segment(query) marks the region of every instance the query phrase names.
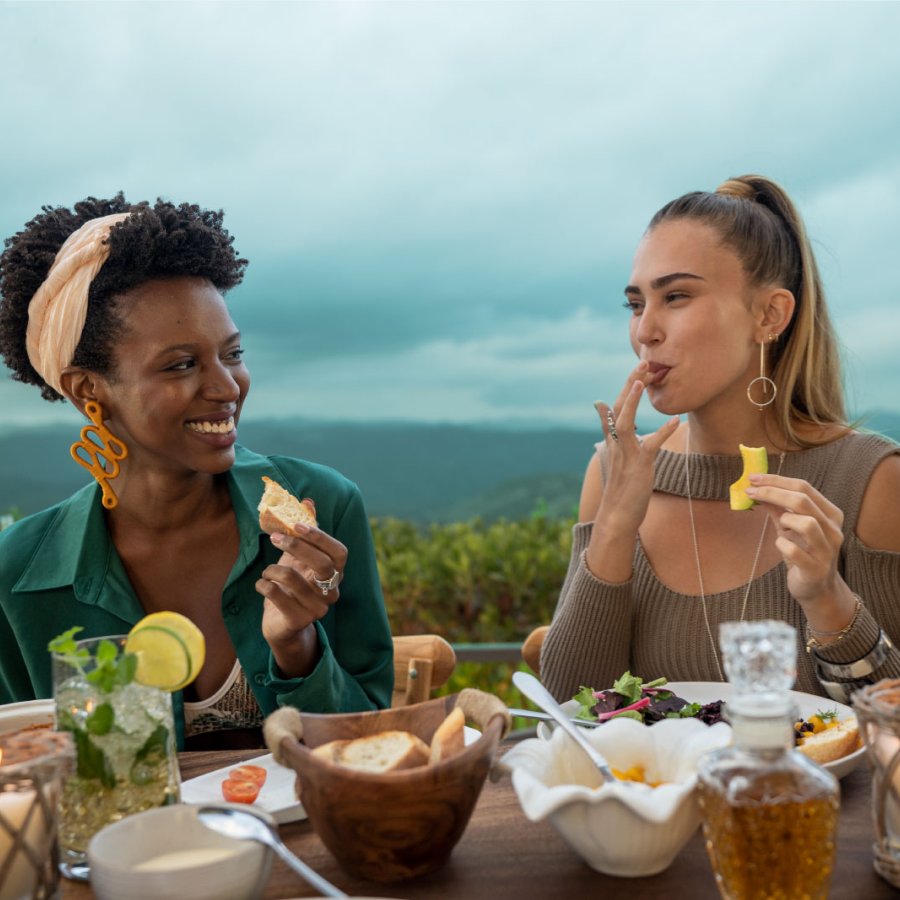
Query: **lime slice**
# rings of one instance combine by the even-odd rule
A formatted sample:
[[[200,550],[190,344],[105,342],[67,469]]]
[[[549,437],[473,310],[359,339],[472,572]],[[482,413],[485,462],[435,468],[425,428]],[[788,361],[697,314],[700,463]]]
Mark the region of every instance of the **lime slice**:
[[[146,616],[133,627],[126,642],[125,651],[137,655],[138,663],[135,677],[140,683],[170,691],[180,690],[196,678],[205,661],[205,640],[203,634],[191,620],[178,613],[164,611]]]

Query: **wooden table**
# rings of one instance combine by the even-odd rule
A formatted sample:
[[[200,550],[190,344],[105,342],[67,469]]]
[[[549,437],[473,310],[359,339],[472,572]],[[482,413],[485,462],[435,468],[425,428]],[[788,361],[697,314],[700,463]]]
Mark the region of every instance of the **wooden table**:
[[[668,870],[654,877],[631,879],[604,876],[588,867],[548,823],[532,823],[525,818],[507,775],[497,783],[487,782],[466,831],[446,866],[434,874],[412,881],[387,886],[361,881],[343,873],[307,821],[290,823],[279,828],[286,845],[325,877],[352,896],[378,896],[410,900],[421,898],[472,900],[530,900],[534,898],[576,898],[601,897],[605,900],[641,900],[645,898],[719,898],[703,841],[698,831]],[[851,900],[897,897],[897,892],[874,872],[872,864],[873,829],[871,819],[869,772],[864,763],[841,782],[842,795],[836,866],[829,897]],[[184,780],[257,755],[260,751],[212,751],[180,754],[181,769]],[[277,858],[264,894],[264,900],[317,896],[314,892]],[[62,900],[87,900],[94,897],[89,885],[62,880]]]

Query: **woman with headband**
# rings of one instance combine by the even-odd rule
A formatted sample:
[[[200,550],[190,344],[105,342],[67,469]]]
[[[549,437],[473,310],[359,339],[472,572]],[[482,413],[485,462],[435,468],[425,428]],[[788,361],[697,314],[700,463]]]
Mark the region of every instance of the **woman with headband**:
[[[895,443],[851,428],[846,419],[836,343],[815,261],[799,215],[783,190],[764,177],[731,178],[714,192],[689,193],[667,204],[653,218],[638,247],[626,296],[631,344],[639,361],[614,403],[597,403],[604,436],[585,474],[570,566],[541,656],[541,673],[549,689],[561,700],[571,698],[582,685],[606,689],[627,669],[647,680],[661,676],[680,681],[723,681],[718,636],[720,622],[776,618],[798,629],[798,689],[846,701],[859,684],[900,675],[900,453]],[[739,444],[767,449],[768,473],[750,476],[753,511],[732,511],[728,489],[743,473]],[[672,417],[652,434],[637,436],[634,424],[644,395],[655,409]]]
[[[45,401],[68,400],[94,422],[89,428],[105,446],[103,463],[90,439],[72,448],[98,480],[53,508],[21,520],[0,534],[0,703],[51,696],[48,640],[74,625],[84,626],[80,638],[123,633],[147,613],[170,609],[190,617],[206,635],[207,657],[197,679],[175,698],[180,745],[259,745],[261,720],[281,704],[324,713],[389,706],[393,679],[392,646],[368,522],[358,489],[332,469],[293,458],[261,456],[237,445],[237,426],[250,383],[237,330],[221,296],[241,281],[247,261],[237,257],[220,213],[165,202],[130,204],[120,194],[111,200],[86,199],[72,210],[47,208],[7,242],[0,260],[0,350],[15,379],[39,388]],[[255,510],[263,490],[262,475],[315,502],[320,527],[289,535],[262,533]]]

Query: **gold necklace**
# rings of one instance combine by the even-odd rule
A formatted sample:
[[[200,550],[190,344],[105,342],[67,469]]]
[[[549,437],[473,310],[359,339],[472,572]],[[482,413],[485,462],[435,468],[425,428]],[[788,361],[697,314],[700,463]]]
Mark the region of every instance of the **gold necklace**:
[[[693,512],[689,462],[690,450],[690,434],[688,430],[686,437],[685,460],[685,471],[689,514],[694,554],[699,585],[705,625],[712,649],[713,655],[720,681],[725,681],[720,662],[716,644],[710,625],[702,574]],[[752,585],[765,536],[769,517],[766,513],[763,526],[743,600],[740,621],[743,622]],[[781,451],[778,469],[776,474],[780,476],[786,452]]]

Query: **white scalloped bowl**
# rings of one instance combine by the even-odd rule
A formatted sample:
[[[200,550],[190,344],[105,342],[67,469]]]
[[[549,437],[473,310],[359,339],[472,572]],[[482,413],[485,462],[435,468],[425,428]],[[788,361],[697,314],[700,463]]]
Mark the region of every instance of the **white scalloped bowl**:
[[[644,766],[646,780],[665,782],[657,787],[635,782],[605,783],[582,750],[559,728],[548,739],[526,739],[503,756],[500,764],[510,769],[513,785],[525,815],[532,821],[548,820],[589,866],[605,874],[627,877],[650,876],[666,869],[701,824],[696,794],[698,762],[706,753],[731,743],[731,727],[723,722],[710,727],[695,719],[667,719],[649,727],[628,718],[616,719],[590,731],[585,728],[585,737],[604,755],[613,769],[624,770],[636,765]]]

